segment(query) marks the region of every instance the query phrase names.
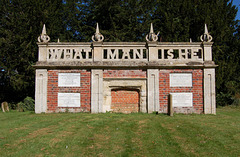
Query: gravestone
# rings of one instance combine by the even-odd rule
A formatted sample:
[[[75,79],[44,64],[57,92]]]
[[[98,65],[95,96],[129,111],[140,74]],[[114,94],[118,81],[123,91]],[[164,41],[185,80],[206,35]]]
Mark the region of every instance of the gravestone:
[[[9,107],[7,102],[2,102],[1,107],[2,111],[4,112],[9,111]]]

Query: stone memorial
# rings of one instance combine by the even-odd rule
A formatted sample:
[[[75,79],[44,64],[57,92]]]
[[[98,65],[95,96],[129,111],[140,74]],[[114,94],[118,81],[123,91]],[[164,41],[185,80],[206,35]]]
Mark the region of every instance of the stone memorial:
[[[1,108],[3,112],[4,112],[8,111],[9,113],[9,107],[7,102],[2,102],[1,104]]]
[[[146,41],[140,42],[104,42],[104,35],[100,33],[99,26],[97,23],[96,31],[92,37],[92,42],[50,42],[50,37],[47,35],[46,26],[43,26],[42,34],[38,37],[38,62],[34,66],[36,70],[35,109],[35,113],[49,113],[66,111],[75,112],[83,112],[100,113],[121,111],[129,113],[134,112],[153,113],[151,112],[164,113],[168,113],[169,94],[172,94],[173,104],[173,111],[180,113],[195,113],[216,114],[215,89],[215,69],[217,66],[212,60],[212,38],[207,29],[207,25],[205,25],[203,34],[200,38],[201,42],[159,42],[158,39],[159,32],[154,34],[153,24],[150,25],[150,31],[146,36]]]

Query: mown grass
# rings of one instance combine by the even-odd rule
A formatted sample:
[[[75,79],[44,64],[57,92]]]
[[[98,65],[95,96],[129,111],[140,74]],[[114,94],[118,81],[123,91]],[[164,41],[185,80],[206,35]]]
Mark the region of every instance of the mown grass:
[[[31,112],[18,112],[14,111],[7,113],[0,113],[0,156],[55,156],[240,156],[240,107],[234,108],[228,107],[226,108],[221,108],[217,110],[217,115],[183,115],[179,114],[172,117],[162,114],[158,115],[154,114],[113,114],[109,113],[103,114],[97,114],[79,113],[73,114],[69,113],[51,114],[35,114]]]

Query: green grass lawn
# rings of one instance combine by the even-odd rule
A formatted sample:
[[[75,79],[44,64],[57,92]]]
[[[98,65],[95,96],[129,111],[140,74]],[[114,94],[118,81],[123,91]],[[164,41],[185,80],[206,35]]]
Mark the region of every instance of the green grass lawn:
[[[79,113],[73,114],[69,113],[51,114],[35,114],[31,112],[18,112],[14,111],[7,113],[0,113],[0,156],[85,156],[240,156],[240,107],[229,107],[217,109],[217,115],[185,115],[179,114],[172,117],[162,114],[113,114],[109,113],[103,114],[97,114]]]

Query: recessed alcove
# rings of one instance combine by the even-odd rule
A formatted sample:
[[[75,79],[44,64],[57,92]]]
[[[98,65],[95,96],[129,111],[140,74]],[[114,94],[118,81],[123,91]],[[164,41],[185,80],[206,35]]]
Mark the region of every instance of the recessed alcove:
[[[133,78],[135,79],[129,78],[104,78],[103,81],[103,106],[102,108],[103,112],[109,112],[107,111],[114,112],[128,113],[135,112],[147,112],[146,99],[146,79],[138,78]],[[132,100],[129,99],[132,97]]]
[[[140,108],[139,99],[139,89],[127,88],[116,88],[111,90],[111,108],[112,112],[119,113],[135,113],[139,112]]]

